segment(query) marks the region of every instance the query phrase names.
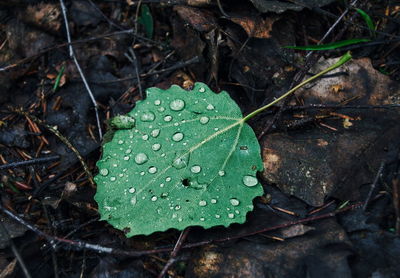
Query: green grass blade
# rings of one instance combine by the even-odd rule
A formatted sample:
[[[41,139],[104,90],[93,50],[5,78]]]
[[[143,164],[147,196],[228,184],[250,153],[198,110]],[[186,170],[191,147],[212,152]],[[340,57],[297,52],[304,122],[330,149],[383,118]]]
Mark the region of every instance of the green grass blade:
[[[308,50],[312,51],[327,50],[337,49],[338,48],[354,44],[355,44],[372,41],[370,39],[366,39],[362,38],[360,39],[353,39],[345,40],[327,44],[318,45],[298,46],[284,46],[284,48],[300,50]]]
[[[62,66],[61,69],[56,78],[55,81],[53,88],[53,92],[55,92],[58,88],[62,77],[65,69],[65,66]]]
[[[372,19],[366,12],[362,10],[357,8],[356,10],[362,17],[366,23],[368,27],[370,30],[372,36],[374,37],[375,35],[376,28],[374,23]]]

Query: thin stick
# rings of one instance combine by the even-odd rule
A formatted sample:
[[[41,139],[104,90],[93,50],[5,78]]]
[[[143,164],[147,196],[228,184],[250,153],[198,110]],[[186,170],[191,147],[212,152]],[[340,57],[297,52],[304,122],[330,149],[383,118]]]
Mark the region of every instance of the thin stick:
[[[31,278],[31,276],[25,264],[23,259],[15,245],[2,221],[0,221],[0,228],[8,240],[10,244],[11,249],[21,268],[26,278]]]
[[[137,81],[140,95],[142,99],[144,98],[143,91],[142,89],[140,75],[138,67],[139,67],[137,58],[135,53],[133,49],[134,48],[129,48],[129,50],[128,50],[132,57],[128,56],[130,55],[125,54],[126,57],[130,60],[134,67]]]
[[[101,140],[103,136],[102,132],[100,119],[98,110],[98,106],[95,98],[89,85],[80,65],[78,61],[74,52],[73,45],[72,47],[70,32],[68,23],[67,12],[66,7],[64,3],[64,0],[59,0],[60,2],[61,7],[63,15],[65,26],[67,36],[67,40],[69,44],[69,54],[71,58],[72,58],[81,77],[87,91],[94,107],[95,111],[96,119],[98,130],[100,140]]]
[[[190,229],[190,226],[183,231],[181,233],[177,241],[168,261],[167,262],[158,276],[158,278],[162,278],[167,272],[170,267],[176,262],[176,257],[179,251],[181,250],[182,246],[186,239],[189,233]]]
[[[1,211],[10,218],[26,227],[47,240],[53,248],[55,243],[62,243],[67,244],[81,250],[85,250],[85,249],[94,251],[98,253],[106,253],[120,256],[137,257],[166,252],[171,252],[174,248],[169,247],[149,250],[129,251],[93,244],[81,241],[71,240],[66,239],[49,235],[40,230],[17,215],[13,212],[3,207],[0,202],[0,211]],[[187,249],[202,246],[216,242],[225,242],[233,239],[237,239],[279,229],[289,227],[295,225],[324,219],[333,217],[340,213],[361,207],[362,203],[357,203],[355,204],[336,211],[316,216],[301,219],[266,228],[259,230],[238,235],[231,237],[227,237],[215,240],[210,240],[186,244],[182,246],[183,249]]]
[[[348,12],[349,12],[350,8],[354,7],[358,0],[354,0],[346,9],[337,19],[334,23],[325,34],[318,43],[318,45],[324,42],[324,41],[330,34],[340,22]],[[306,56],[306,58],[307,58],[315,51],[309,51]]]
[[[386,163],[385,159],[384,161],[383,159],[382,161],[379,168],[374,180],[373,183],[372,183],[366,199],[362,207],[363,211],[365,211],[369,203],[372,196],[372,194],[375,189],[381,175],[383,170]]]
[[[3,165],[0,165],[0,170],[2,170],[14,168],[23,166],[27,166],[45,163],[48,162],[56,161],[60,159],[60,156],[56,155],[57,156],[52,156],[39,158],[35,158],[30,160],[14,162]]]

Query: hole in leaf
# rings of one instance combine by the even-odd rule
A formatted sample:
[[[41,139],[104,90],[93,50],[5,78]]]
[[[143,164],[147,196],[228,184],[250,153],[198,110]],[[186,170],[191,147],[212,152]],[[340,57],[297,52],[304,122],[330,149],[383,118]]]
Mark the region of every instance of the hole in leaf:
[[[183,179],[182,182],[182,184],[186,187],[188,187],[190,184],[189,179],[185,178],[187,179]]]

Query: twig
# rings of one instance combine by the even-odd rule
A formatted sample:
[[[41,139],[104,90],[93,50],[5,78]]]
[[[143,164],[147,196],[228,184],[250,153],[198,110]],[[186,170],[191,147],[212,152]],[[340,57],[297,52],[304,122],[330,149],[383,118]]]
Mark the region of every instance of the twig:
[[[318,43],[318,45],[324,42],[324,41],[330,34],[345,16],[345,15],[349,12],[350,8],[354,7],[358,0],[354,0],[346,9],[337,19],[328,30],[320,40]],[[307,58],[315,51],[309,51],[306,56],[306,58]]]
[[[61,157],[57,155],[55,156],[51,156],[47,157],[37,158],[32,159],[23,161],[14,162],[3,165],[0,165],[0,170],[2,170],[14,168],[23,166],[27,166],[45,163],[59,160],[60,158]]]
[[[159,253],[169,252],[175,249],[170,247],[149,250],[129,251],[93,244],[81,241],[71,240],[53,236],[47,234],[26,221],[11,211],[3,207],[0,202],[0,211],[1,211],[10,218],[26,227],[40,236],[44,238],[54,247],[56,243],[63,243],[80,250],[85,250],[85,249],[94,251],[98,253],[105,253],[120,256],[137,257]],[[255,231],[242,234],[231,237],[227,237],[215,240],[210,240],[199,242],[186,244],[182,246],[183,249],[187,249],[202,246],[216,242],[216,243],[223,242],[250,236],[283,228],[295,225],[333,217],[340,213],[358,208],[363,204],[361,203],[357,203],[336,211],[316,216],[301,219]]]
[[[396,235],[400,236],[400,185],[399,178],[397,177],[392,181],[393,191],[393,204],[395,212],[396,218],[395,227]]]
[[[140,77],[144,78],[155,75],[160,74],[171,71],[186,67],[187,66],[200,62],[200,58],[197,56],[194,57],[186,61],[181,61],[170,67],[163,69],[150,72],[146,73],[140,74]],[[97,84],[101,84],[108,83],[106,84],[112,83],[121,82],[134,79],[138,79],[137,78],[136,76],[132,77],[129,77],[121,78],[114,80],[103,81],[93,82],[93,83]]]
[[[190,229],[190,226],[183,231],[181,233],[177,241],[168,261],[167,262],[158,276],[158,278],[162,278],[167,272],[170,267],[176,262],[176,257],[179,251],[181,250],[182,246],[186,239],[189,233]]]
[[[231,17],[225,12],[225,11],[222,6],[221,2],[220,1],[222,0],[217,0],[217,4],[220,11],[224,17],[229,18]]]
[[[61,7],[64,20],[67,37],[67,40],[69,44],[69,54],[71,58],[72,58],[81,77],[87,91],[94,107],[95,111],[96,118],[99,136],[100,140],[103,138],[102,132],[100,118],[99,119],[98,105],[90,87],[77,59],[72,45],[71,43],[71,39],[68,21],[66,7],[64,3],[64,0],[59,0],[60,2]]]
[[[382,161],[379,168],[375,178],[371,186],[366,199],[363,205],[362,209],[365,211],[369,203],[372,196],[372,194],[375,189],[381,175],[383,170],[386,163],[385,159],[384,161],[383,159]]]
[[[125,53],[125,56],[130,60],[134,67],[136,77],[138,85],[140,95],[143,100],[144,98],[144,96],[141,84],[140,76],[138,67],[139,67],[137,58],[135,53],[132,46],[132,48],[128,48],[130,49],[128,50],[131,55],[131,56]]]
[[[11,249],[15,257],[19,263],[22,270],[26,278],[31,278],[31,276],[24,262],[24,261],[15,245],[2,221],[0,221],[0,229],[1,229],[3,234],[5,235],[8,240],[10,244]]]

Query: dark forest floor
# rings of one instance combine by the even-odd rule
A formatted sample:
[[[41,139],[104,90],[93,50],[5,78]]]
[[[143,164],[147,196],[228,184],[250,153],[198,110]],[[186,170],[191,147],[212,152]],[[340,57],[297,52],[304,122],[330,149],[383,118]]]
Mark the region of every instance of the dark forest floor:
[[[113,1],[65,0],[68,24],[72,43],[68,44],[65,21],[59,1],[0,0],[0,277],[294,277],[400,277],[400,139],[400,3],[393,1],[347,1],[189,0]],[[291,97],[249,121],[261,145],[264,171],[259,173],[265,194],[254,200],[254,211],[248,214],[246,223],[208,229],[192,227],[183,234],[174,230],[129,238],[104,221],[100,221],[94,196],[96,189],[89,176],[97,174],[96,162],[101,156],[100,130],[105,133],[109,118],[129,112],[145,95],[145,89],[150,87],[169,88],[173,83],[190,90],[196,82],[203,82],[216,92],[226,90],[245,115],[278,97],[298,83],[332,64],[349,49],[354,59],[334,72],[299,90]],[[366,37],[369,41],[324,51],[293,50],[283,46],[316,45],[325,36],[323,44]],[[356,8],[363,9],[372,19],[377,31],[372,32]],[[69,44],[93,94],[91,98],[69,49]],[[171,253],[177,241],[183,245]]]

